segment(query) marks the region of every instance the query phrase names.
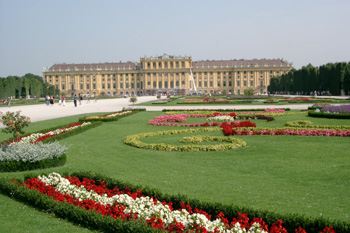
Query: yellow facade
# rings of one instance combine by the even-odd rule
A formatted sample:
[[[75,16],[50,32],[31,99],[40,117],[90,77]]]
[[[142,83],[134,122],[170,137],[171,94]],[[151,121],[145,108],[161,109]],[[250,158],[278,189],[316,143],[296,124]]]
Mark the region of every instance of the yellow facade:
[[[152,95],[166,93],[172,94],[207,93],[222,93],[243,94],[245,89],[250,87],[254,89],[256,93],[267,93],[267,88],[270,82],[270,78],[281,75],[288,72],[293,68],[291,64],[283,60],[277,59],[230,60],[200,61],[192,61],[191,57],[181,56],[171,56],[164,54],[163,56],[155,57],[145,57],[141,58],[139,63],[129,62],[121,63],[67,64],[56,64],[49,68],[44,70],[43,74],[45,81],[59,89],[67,95],[71,95],[80,93],[87,94],[128,95]]]

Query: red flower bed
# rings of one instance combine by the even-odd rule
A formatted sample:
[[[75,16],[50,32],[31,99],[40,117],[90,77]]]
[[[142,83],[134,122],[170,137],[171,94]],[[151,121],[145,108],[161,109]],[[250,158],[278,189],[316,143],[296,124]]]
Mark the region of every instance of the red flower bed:
[[[95,211],[105,216],[109,216],[120,219],[132,221],[137,221],[139,217],[136,213],[131,212],[126,214],[124,213],[125,207],[116,201],[111,205],[109,204],[103,205],[89,198],[82,200],[67,194],[63,194],[51,186],[44,183],[37,178],[31,178],[33,179],[28,179],[22,184],[18,183],[19,186],[23,185],[31,189],[37,190],[39,192],[50,197],[59,202],[66,202],[89,211]],[[287,233],[287,231],[282,225],[283,221],[279,220],[271,225],[270,230],[262,218],[255,218],[251,221],[246,213],[238,213],[237,218],[233,218],[231,222],[225,217],[224,213],[220,212],[215,219],[219,219],[223,222],[227,229],[234,229],[238,226],[240,229],[244,229],[247,231],[252,227],[257,226],[259,229],[272,233]],[[106,194],[109,197],[119,194],[129,194],[134,200],[139,197],[144,197],[140,190],[134,193],[128,188],[120,191],[116,186],[112,189],[108,189],[104,181],[97,185],[95,181],[85,178],[81,181],[75,177],[66,177],[72,185],[81,186],[88,190],[92,190],[100,195]],[[152,217],[151,219],[146,219],[145,224],[154,228],[170,232],[188,232],[188,230],[181,222],[177,222],[175,218],[173,223],[166,225],[161,218]],[[211,216],[204,211],[196,208],[194,210],[189,204],[181,203],[180,205],[179,212],[183,209],[187,211],[190,214],[200,213],[206,216],[210,220]],[[208,232],[206,228],[202,227],[195,223],[190,230],[192,232],[200,232],[204,233]],[[332,226],[324,228],[322,233],[335,233]],[[303,228],[300,227],[294,231],[297,233],[307,233]],[[173,212],[172,203],[161,202],[164,205],[168,205]],[[159,201],[154,197],[154,203]],[[214,232],[219,232],[216,228]]]

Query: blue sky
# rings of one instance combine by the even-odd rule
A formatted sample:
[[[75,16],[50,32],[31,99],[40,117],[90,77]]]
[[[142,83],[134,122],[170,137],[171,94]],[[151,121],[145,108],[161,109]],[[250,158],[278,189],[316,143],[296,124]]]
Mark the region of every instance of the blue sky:
[[[127,0],[69,0],[52,1],[44,0],[0,0],[0,77],[11,75],[21,76],[27,73],[42,75],[42,69],[57,63],[86,63],[139,61],[140,57],[160,55],[166,53],[173,55],[191,55],[193,60],[211,60],[269,58],[282,58],[292,63],[296,69],[310,63],[317,66],[330,62],[350,61],[350,0],[296,0],[292,1],[276,0],[230,0],[178,0],[174,1],[162,0]]]

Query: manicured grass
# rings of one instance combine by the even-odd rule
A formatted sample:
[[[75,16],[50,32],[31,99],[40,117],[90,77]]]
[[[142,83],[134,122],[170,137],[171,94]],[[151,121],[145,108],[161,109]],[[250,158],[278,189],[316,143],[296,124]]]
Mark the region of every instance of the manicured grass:
[[[123,144],[125,136],[137,133],[176,129],[184,129],[179,127],[164,127],[147,125],[147,121],[163,112],[141,112],[114,122],[109,122],[80,134],[68,138],[59,142],[71,146],[67,153],[67,161],[64,167],[45,169],[45,172],[57,171],[59,172],[85,170],[96,172],[137,185],[147,186],[158,189],[166,193],[175,194],[180,193],[190,197],[212,202],[217,202],[273,211],[280,213],[290,213],[303,214],[313,217],[323,216],[327,218],[345,221],[350,221],[350,196],[350,177],[349,138],[331,137],[273,136],[238,136],[247,142],[247,147],[228,151],[214,152],[174,152],[156,151],[139,149]],[[53,229],[47,228],[57,220],[39,211],[35,211],[20,203],[14,201],[0,194],[0,203],[14,203],[15,209],[9,209],[8,205],[0,205],[1,220],[7,221],[6,216],[15,216],[18,211],[18,216],[8,222],[22,221],[31,225],[30,219],[43,217],[42,225],[42,231],[61,232],[60,229]],[[276,121],[268,122],[261,120],[254,120],[258,126],[267,127],[283,127],[285,122],[295,120],[310,120],[315,124],[333,124],[350,125],[350,120],[332,120],[307,117],[305,113],[275,117]],[[38,123],[33,123],[28,130],[33,131],[75,121],[82,116],[75,116]],[[177,143],[184,135],[174,135],[142,139],[147,143],[152,142]],[[7,224],[5,230],[9,232],[20,232],[21,226],[14,224]],[[16,173],[0,173],[0,175],[13,178],[23,176],[24,172]],[[77,226],[66,224],[67,232],[75,232]],[[28,215],[22,214],[18,206],[28,209]],[[5,140],[8,135],[0,133],[0,140]],[[221,132],[206,133],[221,136]],[[34,229],[28,232],[36,232],[35,226],[29,226]],[[205,123],[205,118],[195,119]]]

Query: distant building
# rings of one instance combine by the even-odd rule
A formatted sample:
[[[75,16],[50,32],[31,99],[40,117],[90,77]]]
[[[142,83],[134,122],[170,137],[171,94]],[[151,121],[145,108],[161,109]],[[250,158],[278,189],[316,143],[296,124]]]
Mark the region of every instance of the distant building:
[[[165,54],[163,56],[153,57],[146,57],[140,58],[140,62],[101,63],[81,64],[56,64],[44,70],[43,75],[46,82],[54,86],[69,95],[81,93],[86,94],[100,94],[102,93],[112,95],[150,95],[166,93],[174,94],[205,93],[225,93],[243,94],[245,88],[252,87],[258,93],[266,93],[271,77],[278,76],[288,72],[293,68],[291,64],[284,60],[278,59],[221,60],[192,61],[191,57],[185,56],[172,56]]]

